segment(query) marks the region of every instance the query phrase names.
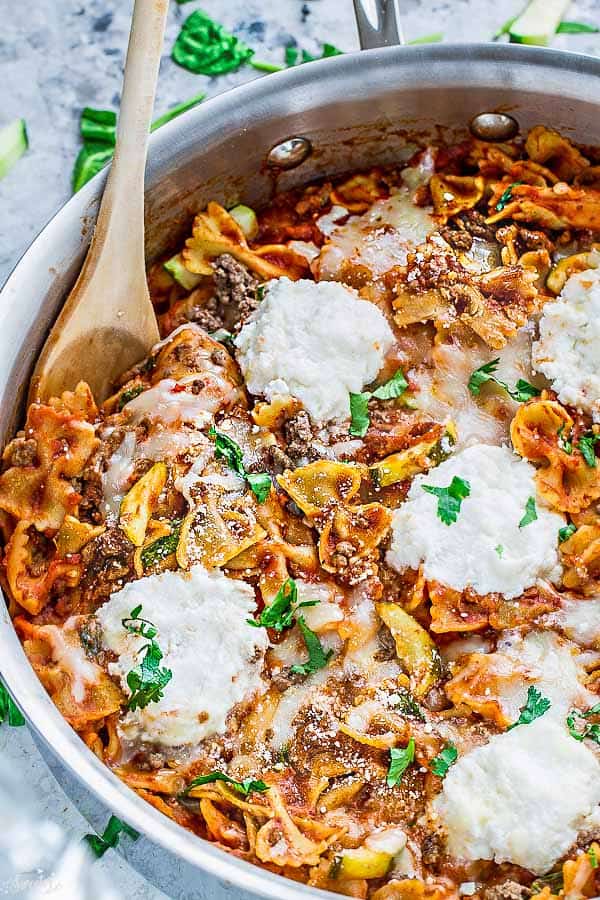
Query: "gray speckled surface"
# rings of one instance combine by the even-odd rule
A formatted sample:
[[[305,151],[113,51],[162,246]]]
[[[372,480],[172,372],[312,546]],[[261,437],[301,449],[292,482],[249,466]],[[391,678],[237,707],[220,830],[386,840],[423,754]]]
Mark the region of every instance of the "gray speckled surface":
[[[78,120],[83,105],[117,109],[131,5],[130,0],[37,0],[33,3],[9,4],[9,0],[0,0],[3,25],[0,36],[1,125],[20,115],[27,121],[31,149],[0,184],[0,284],[37,232],[70,195],[70,172],[79,147]],[[257,58],[281,63],[284,46],[294,40],[314,54],[324,39],[347,51],[358,46],[350,0],[206,0],[182,5],[171,4],[157,99],[157,114],[203,90],[210,95],[260,75],[250,67],[216,80],[194,75],[174,65],[168,55],[182,20],[199,6],[233,30],[257,50]],[[1,728],[0,733],[0,757],[7,761],[15,777],[31,786],[39,801],[39,814],[58,822],[78,836],[89,830],[85,815],[100,828],[107,813],[57,767],[52,767],[74,802],[62,791],[27,729]],[[410,39],[442,30],[446,40],[465,41],[485,40],[524,4],[521,0],[404,0],[406,37]],[[145,861],[145,869],[159,873],[161,882],[173,885],[167,896],[139,875],[120,853],[109,852],[98,864],[109,876],[113,887],[130,900],[157,900],[166,896],[220,900],[250,897],[206,877],[199,885],[185,886],[180,865],[144,842],[124,848],[124,856]],[[581,0],[570,8],[568,18],[600,23],[599,0]],[[600,53],[599,35],[556,38],[555,46]]]

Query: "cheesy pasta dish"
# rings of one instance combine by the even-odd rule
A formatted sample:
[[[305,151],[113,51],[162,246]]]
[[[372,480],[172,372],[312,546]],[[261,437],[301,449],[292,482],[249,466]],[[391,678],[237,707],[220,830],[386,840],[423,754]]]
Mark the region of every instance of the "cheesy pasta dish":
[[[153,266],[148,277],[163,339],[100,407],[83,381],[71,392],[30,406],[23,429],[4,450],[0,489],[3,588],[26,654],[56,706],[93,752],[138,794],[176,823],[241,858],[314,887],[370,900],[581,898],[600,896],[600,276],[600,153],[540,125],[511,142],[415,145],[402,162],[281,192],[262,210],[209,203],[174,256]]]

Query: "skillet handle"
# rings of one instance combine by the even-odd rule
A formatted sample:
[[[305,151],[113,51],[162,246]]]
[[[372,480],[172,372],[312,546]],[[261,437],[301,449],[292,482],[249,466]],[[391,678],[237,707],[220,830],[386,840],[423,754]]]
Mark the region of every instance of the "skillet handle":
[[[354,0],[354,7],[361,49],[370,49],[401,44],[404,42],[399,9],[399,0]]]

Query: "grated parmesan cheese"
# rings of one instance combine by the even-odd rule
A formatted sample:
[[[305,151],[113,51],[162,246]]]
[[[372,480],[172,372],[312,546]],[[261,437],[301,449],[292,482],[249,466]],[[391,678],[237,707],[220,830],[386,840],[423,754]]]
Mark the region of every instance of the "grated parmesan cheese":
[[[480,595],[498,591],[510,599],[518,596],[543,577],[556,582],[561,573],[557,549],[559,528],[564,524],[564,517],[537,503],[537,519],[524,528],[519,528],[528,499],[536,496],[535,469],[530,463],[517,457],[509,448],[484,445],[475,445],[459,452],[429,472],[414,478],[406,502],[393,512],[391,548],[387,555],[388,565],[401,572],[408,568],[417,569],[423,563],[425,579],[441,582],[458,591],[470,587]],[[438,498],[424,491],[423,484],[447,488],[454,476],[470,482],[470,495],[463,501],[456,523],[445,525],[437,515]]]
[[[372,304],[359,298],[355,291],[343,285],[331,282],[316,283],[308,280],[292,281],[286,278],[270,281],[263,301],[244,326],[236,339],[238,360],[250,392],[271,399],[278,395],[292,395],[300,400],[314,420],[345,419],[349,418],[349,392],[361,392],[364,385],[372,381],[382,366],[385,355],[394,342],[393,334],[381,312]]]
[[[266,630],[249,626],[246,621],[255,610],[254,591],[249,584],[228,578],[219,570],[210,571],[196,565],[188,572],[167,572],[142,578],[127,585],[119,591],[96,613],[103,631],[104,646],[119,656],[117,661],[109,665],[110,673],[119,678],[124,691],[130,695],[125,676],[140,663],[139,651],[148,642],[143,637],[128,633],[121,623],[137,605],[142,604],[141,616],[157,627],[156,641],[164,655],[160,665],[172,670],[172,677],[164,689],[164,698],[127,714],[120,723],[125,739],[173,746],[197,743],[207,737],[224,731],[227,715],[236,704],[266,688],[261,676],[264,654],[268,645]]]

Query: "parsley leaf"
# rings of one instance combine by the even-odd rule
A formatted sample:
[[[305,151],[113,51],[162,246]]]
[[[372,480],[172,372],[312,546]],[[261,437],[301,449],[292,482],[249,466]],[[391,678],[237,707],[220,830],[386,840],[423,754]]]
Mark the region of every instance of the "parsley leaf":
[[[564,436],[565,422],[560,427],[557,432],[558,440],[558,444],[559,448],[569,455],[572,455],[573,449],[573,444],[569,434],[569,436]]]
[[[270,494],[272,484],[270,475],[266,473],[247,473],[243,461],[243,451],[237,443],[225,434],[216,430],[212,425],[209,431],[209,437],[215,440],[215,455],[217,459],[223,459],[229,467],[245,480],[259,503],[263,503]]]
[[[324,650],[318,637],[306,624],[304,617],[298,615],[297,622],[303,637],[304,641],[309,657],[306,663],[291,666],[290,671],[295,674],[309,675],[325,667],[333,654],[333,649]]]
[[[508,204],[512,199],[512,191],[515,186],[521,185],[524,183],[521,181],[516,181],[507,187],[503,193],[500,197],[496,205],[496,211],[502,211]]]
[[[461,508],[462,501],[470,495],[470,483],[454,475],[449,487],[438,487],[427,485],[422,485],[423,490],[428,493],[432,494],[438,498],[437,515],[444,524],[450,525],[456,522]]]
[[[560,543],[561,543],[567,540],[574,534],[577,529],[576,525],[573,523],[569,523],[569,524],[560,528],[558,532],[558,538]]]
[[[594,844],[589,847],[587,852],[590,863],[593,869],[598,868],[599,863],[596,848]]]
[[[499,558],[502,558],[504,553],[504,549],[503,545],[499,544],[494,548],[494,549]]]
[[[139,833],[120,819],[113,815],[111,816],[102,836],[95,834],[86,834],[83,838],[97,858],[102,857],[107,850],[117,846],[121,833],[125,834],[135,841],[139,838]]]
[[[316,606],[320,601],[305,601],[298,604],[298,595],[296,582],[289,577],[279,590],[271,604],[263,609],[258,620],[248,619],[248,624],[257,627],[261,626],[273,629],[279,633],[293,624],[295,611],[303,607]]]
[[[173,520],[170,524],[171,529],[170,533],[159,538],[141,550],[140,558],[143,568],[145,569],[165,559],[176,551],[178,544],[180,535],[182,520]]]
[[[215,76],[234,71],[250,59],[255,52],[243,42],[225,30],[223,26],[215,22],[201,10],[195,10],[185,21],[172,49],[172,59],[179,65],[196,74]]]
[[[6,721],[9,726],[17,727],[25,725],[25,720],[19,709],[14,702],[4,684],[0,680],[0,724]]]
[[[296,64],[300,64],[339,55],[343,55],[343,52],[333,45],[326,42],[322,46],[322,52],[320,56],[313,56],[304,50],[300,51],[296,45],[291,44],[285,47],[285,63],[287,67],[295,66]]]
[[[387,381],[371,392],[350,393],[349,397],[351,421],[349,432],[352,436],[363,437],[367,432],[370,422],[368,403],[371,398],[382,400],[398,399],[408,389],[408,383],[401,368]]]
[[[141,394],[144,389],[143,385],[138,384],[122,392],[118,399],[117,408],[120,413],[123,410],[124,406]]]
[[[458,752],[456,746],[449,742],[438,755],[430,761],[430,770],[436,775],[442,778],[446,775],[449,769],[455,762],[458,757]]]
[[[595,451],[595,446],[600,440],[600,435],[590,432],[581,436],[578,442],[577,446],[581,453],[587,465],[593,468],[597,466],[597,461]]]
[[[574,739],[581,742],[585,739],[593,740],[595,743],[600,744],[600,725],[595,723],[588,723],[586,720],[590,717],[596,715],[600,715],[600,702],[584,712],[578,709],[572,709],[567,717],[566,722],[569,732]]]
[[[529,685],[526,703],[520,709],[520,715],[516,722],[509,726],[507,730],[511,730],[520,725],[529,724],[544,714],[551,707],[551,701],[547,698],[543,697],[539,691],[534,685]]]
[[[468,384],[469,391],[474,396],[479,396],[482,385],[488,382],[491,382],[502,388],[517,402],[525,402],[540,394],[540,390],[523,379],[519,379],[516,383],[515,388],[511,389],[506,383],[496,378],[495,374],[500,361],[499,357],[488,362],[472,372]]]
[[[402,715],[409,717],[415,718],[421,721],[425,721],[425,717],[419,705],[413,696],[407,688],[399,688],[397,692],[398,700],[394,703],[395,708],[399,710]]]
[[[529,497],[526,503],[525,512],[518,526],[520,529],[525,527],[538,519],[535,498],[533,497]]]
[[[187,795],[191,789],[198,786],[219,781],[229,784],[237,791],[244,796],[248,796],[252,792],[265,792],[270,788],[263,780],[253,780],[249,778],[242,781],[235,780],[221,771],[217,770],[209,774],[195,777],[185,789],[182,793],[183,796]]]
[[[540,893],[548,886],[552,895],[558,895],[563,887],[563,876],[562,872],[553,872],[539,877],[532,883],[530,888],[532,896],[534,896]]]
[[[139,617],[143,606],[139,605],[130,612],[130,617],[122,620],[122,625],[129,633],[139,635],[147,639],[150,642],[140,649],[139,653],[146,652],[140,664],[129,672],[126,680],[131,692],[127,705],[130,710],[143,709],[151,702],[156,702],[163,698],[163,690],[172,678],[172,673],[170,669],[160,667],[160,663],[163,657],[162,651],[154,639],[157,633],[156,627],[148,620]]]
[[[371,395],[368,393],[350,393],[350,408],[351,422],[349,430],[350,435],[357,437],[364,437],[368,430],[370,422],[368,407],[368,402]]]
[[[412,737],[405,748],[394,748],[390,749],[390,761],[386,781],[388,787],[392,788],[398,785],[401,781],[404,773],[414,759],[415,749],[415,742]]]

